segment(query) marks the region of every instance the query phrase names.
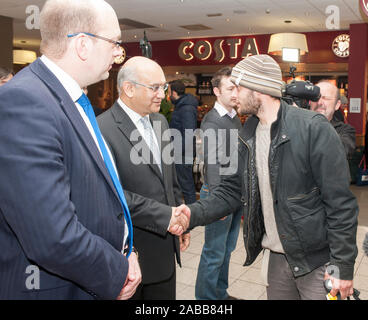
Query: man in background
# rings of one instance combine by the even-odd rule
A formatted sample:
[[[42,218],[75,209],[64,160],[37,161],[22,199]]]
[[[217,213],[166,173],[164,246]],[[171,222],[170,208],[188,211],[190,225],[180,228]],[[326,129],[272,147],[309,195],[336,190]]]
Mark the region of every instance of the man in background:
[[[335,129],[338,134],[343,145],[345,150],[346,156],[352,155],[354,153],[356,146],[356,134],[355,128],[348,124],[340,120],[334,116],[335,111],[339,110],[341,105],[341,101],[340,92],[338,88],[327,80],[323,80],[317,83],[317,85],[320,89],[321,97],[317,102],[310,101],[310,110],[318,112],[324,115]]]
[[[181,157],[178,157],[176,165],[176,170],[179,184],[183,194],[185,203],[188,204],[192,203],[196,201],[196,193],[193,175],[193,167],[195,144],[194,131],[197,127],[197,114],[198,100],[191,94],[185,92],[185,86],[183,82],[179,80],[176,80],[170,83],[171,95],[171,100],[175,107],[171,117],[170,128],[177,130],[180,136],[174,137],[174,144],[176,152],[181,152]]]
[[[139,253],[139,260],[142,271],[142,282],[133,298],[141,300],[152,300],[157,299],[174,300],[176,295],[176,260],[180,266],[180,246],[183,251],[188,244],[190,233],[180,236],[181,245],[178,238],[168,232],[172,214],[172,208],[182,203],[182,195],[176,177],[175,166],[162,156],[162,152],[170,143],[170,139],[164,139],[164,133],[168,133],[169,128],[165,117],[159,113],[161,101],[165,96],[165,91],[168,85],[161,67],[154,61],[144,57],[133,57],[126,62],[119,71],[117,80],[119,94],[119,98],[115,104],[98,118],[99,125],[106,141],[109,145],[116,161],[117,169],[127,194],[127,200],[129,207],[140,207],[141,213],[131,210],[134,229],[134,245]],[[144,202],[134,196],[130,196],[128,192],[133,192],[149,199]],[[160,209],[154,200],[170,206],[165,209]]]
[[[214,93],[217,99],[213,108],[206,114],[201,123],[201,129],[203,133],[202,141],[204,153],[204,183],[202,187],[200,195],[201,199],[205,199],[221,182],[221,165],[227,166],[225,162],[229,152],[231,143],[230,136],[233,130],[237,134],[241,127],[241,122],[236,112],[237,102],[237,90],[235,85],[230,81],[231,71],[231,67],[225,67],[216,72],[211,80]],[[222,219],[205,226],[205,240],[198,270],[195,291],[196,299],[201,300],[218,300],[235,299],[227,294],[229,271],[229,264],[232,251],[235,249],[238,237],[242,212],[238,210],[223,220]],[[204,138],[209,135],[208,139]]]
[[[6,83],[12,79],[14,75],[12,71],[7,68],[4,67],[0,67],[0,86],[4,85]]]

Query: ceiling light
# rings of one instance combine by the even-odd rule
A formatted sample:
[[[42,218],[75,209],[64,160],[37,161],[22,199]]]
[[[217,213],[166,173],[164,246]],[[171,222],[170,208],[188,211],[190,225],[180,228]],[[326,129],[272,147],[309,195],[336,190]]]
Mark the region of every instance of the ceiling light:
[[[298,48],[282,48],[282,60],[288,62],[299,62],[300,53],[299,55],[299,53],[300,49]]]
[[[308,48],[305,34],[297,33],[278,33],[271,35],[269,44],[268,53],[274,55],[282,55],[284,61],[299,62],[299,56],[304,54],[308,52]]]
[[[300,33],[277,33],[271,35],[269,44],[268,53],[276,55],[281,55],[282,51],[282,48],[296,48],[300,49],[300,54],[302,55],[308,52],[307,40],[305,35]]]
[[[28,50],[13,50],[13,63],[16,64],[27,64],[32,63],[35,59],[36,61],[37,57],[36,52]]]

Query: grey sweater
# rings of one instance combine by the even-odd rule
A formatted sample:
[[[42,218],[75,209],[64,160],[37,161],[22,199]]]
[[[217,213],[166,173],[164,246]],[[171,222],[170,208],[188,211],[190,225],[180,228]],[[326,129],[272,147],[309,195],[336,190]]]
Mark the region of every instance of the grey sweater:
[[[230,154],[233,150],[237,151],[238,148],[237,143],[237,131],[241,129],[242,125],[240,120],[237,114],[233,119],[228,115],[220,116],[219,112],[214,108],[208,112],[203,119],[201,125],[201,130],[203,131],[202,140],[204,167],[204,181],[208,186],[210,191],[214,189],[221,181],[221,168],[227,167],[229,163]]]

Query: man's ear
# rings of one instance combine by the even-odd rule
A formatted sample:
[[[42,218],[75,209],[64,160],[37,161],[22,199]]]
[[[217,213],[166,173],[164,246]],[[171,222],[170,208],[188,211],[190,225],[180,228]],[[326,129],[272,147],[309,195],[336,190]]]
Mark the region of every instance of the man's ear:
[[[336,111],[340,108],[341,104],[341,100],[338,100],[335,106],[335,111]]]
[[[220,93],[220,91],[218,87],[214,87],[213,90],[214,93],[216,97],[219,97]]]
[[[76,51],[78,56],[82,61],[86,61],[89,56],[92,49],[92,41],[87,36],[83,34],[80,34],[75,37],[77,37],[74,42],[74,47]]]
[[[122,85],[121,90],[128,98],[132,98],[134,96],[135,90],[135,86],[132,82],[126,81],[124,81]]]

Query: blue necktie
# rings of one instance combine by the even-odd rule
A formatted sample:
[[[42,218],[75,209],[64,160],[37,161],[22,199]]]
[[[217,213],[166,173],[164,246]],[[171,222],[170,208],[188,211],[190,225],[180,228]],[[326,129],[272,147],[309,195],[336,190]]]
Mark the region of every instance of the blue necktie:
[[[128,251],[127,258],[132,251],[133,237],[132,223],[129,210],[124,194],[123,189],[117,175],[107,150],[104,142],[98,125],[96,119],[92,106],[87,96],[83,93],[81,97],[77,101],[83,109],[88,117],[97,138],[99,146],[103,156],[104,161],[113,182],[117,192],[124,211],[125,219],[128,227],[129,233],[127,238],[128,242]]]

